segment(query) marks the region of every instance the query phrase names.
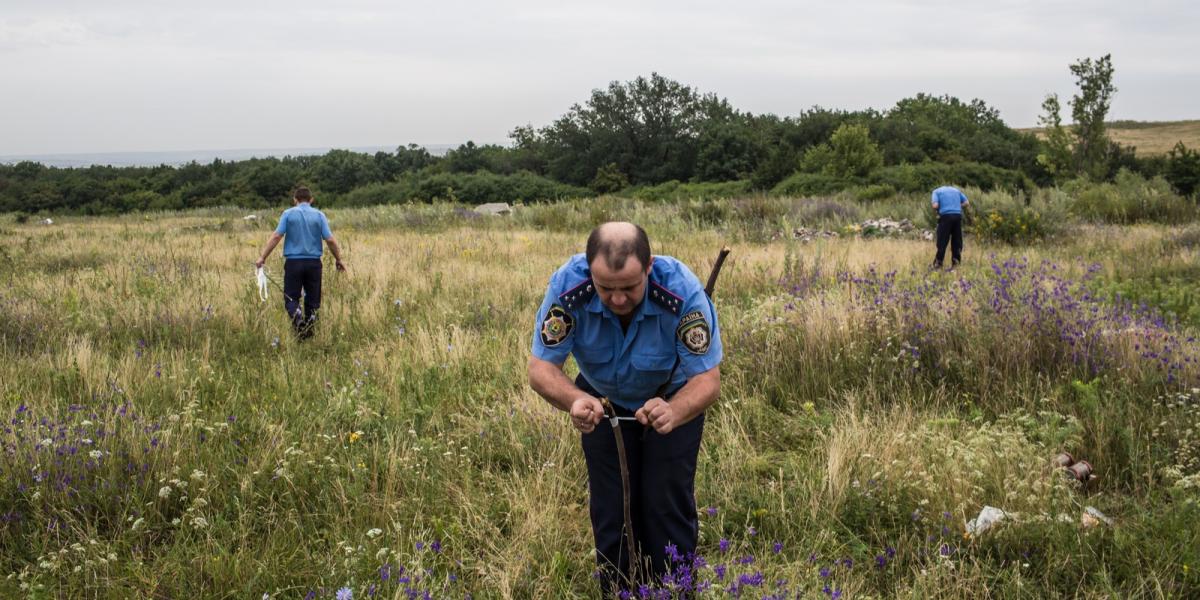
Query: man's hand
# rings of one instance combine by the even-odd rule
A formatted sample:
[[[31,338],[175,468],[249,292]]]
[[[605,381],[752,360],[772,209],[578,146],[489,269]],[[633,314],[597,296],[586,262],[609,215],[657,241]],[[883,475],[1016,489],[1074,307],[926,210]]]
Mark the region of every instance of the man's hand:
[[[682,424],[681,416],[675,407],[661,398],[656,397],[648,401],[635,413],[635,417],[642,425],[653,427],[656,432],[664,435],[669,433]]]
[[[265,263],[264,259],[260,257],[256,262],[255,265],[256,269],[262,268]]]
[[[344,264],[341,260],[336,260],[335,263],[336,270],[341,272],[345,272],[346,268]]]
[[[581,396],[572,403],[570,409],[571,422],[574,427],[583,433],[589,433],[593,431],[595,427],[603,418],[604,408],[600,401],[596,398],[589,395],[587,396]]]

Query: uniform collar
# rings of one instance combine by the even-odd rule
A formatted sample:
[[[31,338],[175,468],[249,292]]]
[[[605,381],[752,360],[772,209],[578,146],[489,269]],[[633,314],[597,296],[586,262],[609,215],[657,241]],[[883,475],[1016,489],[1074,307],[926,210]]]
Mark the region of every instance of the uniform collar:
[[[649,295],[651,288],[650,284],[653,280],[652,274],[648,279],[644,291],[644,295],[634,320],[640,320],[641,316],[653,316],[661,314],[662,310],[658,305],[650,300]],[[605,313],[605,308],[597,291],[592,297],[586,305],[586,310],[593,313]]]

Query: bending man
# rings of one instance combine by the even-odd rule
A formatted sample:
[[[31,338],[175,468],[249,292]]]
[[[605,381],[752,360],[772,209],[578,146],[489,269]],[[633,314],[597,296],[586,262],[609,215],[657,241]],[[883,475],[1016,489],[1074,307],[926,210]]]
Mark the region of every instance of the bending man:
[[[652,256],[645,231],[633,223],[602,224],[590,233],[585,254],[574,255],[554,273],[537,317],[528,372],[531,387],[556,408],[569,413],[573,426],[581,432],[590,490],[590,513],[602,587],[605,593],[634,584],[620,576],[629,572],[630,557],[625,549],[622,481],[615,436],[599,397],[608,398],[619,417],[627,458],[630,482],[632,525],[638,571],[659,578],[670,568],[674,558],[694,554],[699,532],[694,492],[694,480],[706,409],[718,398],[723,351],[715,310],[697,277],[683,264],[670,256]],[[561,370],[568,354],[573,355],[581,373],[573,382]]]

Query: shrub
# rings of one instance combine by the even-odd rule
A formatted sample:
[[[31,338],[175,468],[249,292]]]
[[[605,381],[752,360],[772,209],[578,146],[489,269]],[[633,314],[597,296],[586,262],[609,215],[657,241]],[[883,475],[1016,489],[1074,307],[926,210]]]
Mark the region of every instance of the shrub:
[[[635,188],[631,194],[635,199],[651,202],[678,201],[683,200],[702,200],[724,198],[731,198],[748,194],[750,189],[750,182],[745,180],[721,182],[683,183],[676,180],[672,180],[657,185]]]
[[[681,216],[686,220],[699,225],[712,226],[723,224],[732,214],[732,205],[726,200],[693,200],[682,205],[680,209]]]
[[[794,174],[778,184],[771,191],[771,195],[778,196],[813,196],[832,195],[854,185],[857,181],[844,179],[821,173],[805,173],[801,172]]]
[[[950,184],[962,187],[968,186],[988,190],[996,189],[1027,190],[1032,187],[1025,176],[1019,172],[979,163],[961,162],[952,164],[929,162],[915,164],[896,165],[876,170],[867,181],[872,184],[885,184],[891,186],[898,191],[908,193],[929,192],[939,186]]]
[[[1196,214],[1195,206],[1176,194],[1169,183],[1162,177],[1147,178],[1122,168],[1113,183],[1096,183],[1082,179],[1070,182],[1063,188],[1071,196],[1070,213],[1081,218],[1108,223],[1121,224],[1140,222],[1178,223],[1194,218]]]
[[[896,188],[889,184],[874,184],[852,188],[851,193],[857,200],[870,201],[883,200],[895,196],[897,192]]]
[[[849,202],[826,199],[804,199],[794,202],[791,208],[791,216],[797,222],[809,227],[828,226],[840,227],[843,225],[861,220],[863,216],[861,209],[855,204]]]
[[[971,201],[972,209],[968,209],[972,219],[968,226],[973,233],[981,238],[1013,244],[1023,243],[1048,237],[1056,231],[1056,225],[1062,221],[1059,210],[1052,204],[1042,199],[1026,202],[1023,195],[1014,195],[1004,192],[980,193],[975,194]]]
[[[629,181],[626,176],[615,163],[610,163],[597,170],[596,174],[589,187],[597,193],[602,194],[616,192],[629,186]]]

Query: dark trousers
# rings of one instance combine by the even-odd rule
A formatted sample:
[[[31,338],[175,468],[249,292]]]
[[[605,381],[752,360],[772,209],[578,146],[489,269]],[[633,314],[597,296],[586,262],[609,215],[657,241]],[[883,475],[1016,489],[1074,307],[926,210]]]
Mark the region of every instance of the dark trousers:
[[[651,581],[658,581],[672,566],[665,547],[673,543],[679,555],[690,561],[697,545],[699,525],[694,493],[694,481],[705,416],[701,415],[664,436],[634,421],[619,421],[629,469],[632,526],[636,552],[639,556],[637,573]],[[624,505],[620,465],[614,432],[610,423],[605,419],[591,433],[582,435],[582,445],[587,466],[590,497],[589,504],[602,593],[610,594],[616,589],[628,589],[629,558],[624,532]],[[586,392],[599,396],[580,376],[575,384]],[[632,416],[632,412],[614,405],[619,416]]]
[[[962,224],[962,214],[943,214],[939,216],[936,232],[936,246],[937,250],[934,262],[934,266],[941,267],[943,264],[947,242],[951,244],[952,258],[952,265],[956,266],[960,263],[963,245]]]
[[[295,331],[302,337],[310,337],[315,324],[321,300],[322,266],[320,259],[286,259],[284,266],[284,276],[283,289],[285,308],[292,321]],[[303,292],[303,311],[301,311],[301,292]]]

